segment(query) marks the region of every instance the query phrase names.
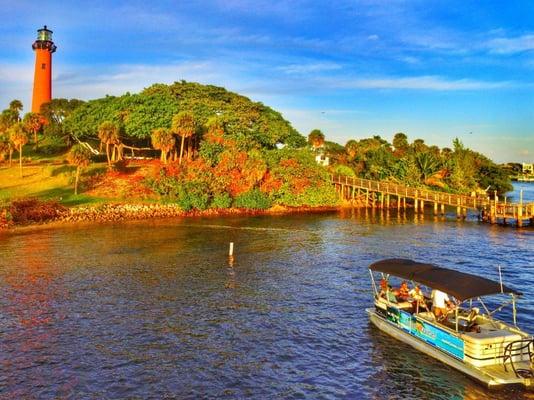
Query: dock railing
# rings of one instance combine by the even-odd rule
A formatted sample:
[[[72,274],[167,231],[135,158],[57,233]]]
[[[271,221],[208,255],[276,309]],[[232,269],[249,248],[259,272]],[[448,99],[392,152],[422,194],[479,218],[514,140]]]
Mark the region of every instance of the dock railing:
[[[331,175],[331,183],[335,185],[342,197],[347,200],[356,199],[355,190],[360,194],[363,190],[368,199],[370,193],[379,194],[381,199],[380,203],[373,201],[373,205],[384,204],[384,196],[386,200],[386,206],[389,207],[389,198],[394,195],[397,199],[397,206],[402,200],[406,206],[406,199],[412,199],[416,211],[424,208],[425,202],[434,204],[435,213],[439,204],[444,214],[444,206],[456,207],[458,215],[466,216],[467,209],[478,211],[481,218],[493,223],[500,218],[506,223],[506,219],[514,219],[520,227],[524,220],[530,220],[532,225],[534,221],[534,203],[523,203],[522,196],[519,203],[511,203],[499,200],[497,196],[482,195],[473,193],[471,196],[437,191],[398,184],[391,182],[370,180],[362,178],[339,175]]]

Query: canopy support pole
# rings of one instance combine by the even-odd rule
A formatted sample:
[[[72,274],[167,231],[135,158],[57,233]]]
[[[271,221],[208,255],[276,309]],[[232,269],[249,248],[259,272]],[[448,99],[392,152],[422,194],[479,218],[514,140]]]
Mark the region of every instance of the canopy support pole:
[[[369,271],[371,278],[373,289],[375,293],[375,297],[379,296],[378,295],[378,293],[376,285],[372,271],[369,268]]]
[[[518,327],[517,326],[517,312],[516,307],[515,296],[513,293],[511,294],[512,300],[513,316],[513,320],[514,326]]]

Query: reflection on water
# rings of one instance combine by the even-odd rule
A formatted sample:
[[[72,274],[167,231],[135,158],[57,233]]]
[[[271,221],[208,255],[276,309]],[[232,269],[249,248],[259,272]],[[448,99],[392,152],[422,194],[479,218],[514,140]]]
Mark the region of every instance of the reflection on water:
[[[75,397],[110,398],[175,396],[181,398],[215,397],[296,398],[339,398],[506,399],[527,397],[520,391],[489,392],[464,376],[381,333],[369,323],[364,309],[372,303],[367,265],[383,257],[410,257],[497,278],[497,265],[501,265],[506,283],[525,291],[520,307],[519,324],[534,333],[533,231],[455,221],[454,213],[446,217],[366,210],[346,210],[338,214],[148,221],[59,228],[0,236],[0,394],[6,398],[38,398]],[[227,253],[229,242],[235,242],[235,259],[230,266]]]

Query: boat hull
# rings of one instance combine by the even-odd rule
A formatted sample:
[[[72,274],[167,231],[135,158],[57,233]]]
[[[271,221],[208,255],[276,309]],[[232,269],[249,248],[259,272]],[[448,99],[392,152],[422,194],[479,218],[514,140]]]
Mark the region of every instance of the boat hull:
[[[366,310],[369,315],[371,322],[382,331],[391,336],[440,361],[480,382],[489,388],[496,389],[506,385],[521,385],[530,389],[533,383],[531,379],[527,379],[512,377],[501,378],[491,374],[481,369],[471,366],[439,349],[439,348],[432,346],[415,336],[403,330],[398,326],[375,312],[372,308]]]

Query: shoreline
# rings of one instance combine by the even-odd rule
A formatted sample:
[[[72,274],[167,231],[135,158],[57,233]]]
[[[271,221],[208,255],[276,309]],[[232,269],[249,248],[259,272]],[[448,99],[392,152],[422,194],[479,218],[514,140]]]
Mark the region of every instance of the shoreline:
[[[45,228],[51,228],[67,226],[79,226],[112,222],[138,221],[156,219],[212,217],[276,215],[285,215],[303,213],[320,213],[335,212],[347,207],[347,205],[329,206],[319,206],[315,207],[309,206],[291,207],[276,205],[266,210],[232,208],[226,209],[211,209],[200,211],[184,211],[174,204],[136,204],[110,203],[92,207],[82,207],[70,208],[62,212],[58,217],[45,221],[35,221],[22,224],[13,223],[7,226],[0,226],[0,233],[10,233],[25,232]],[[349,207],[358,207],[356,204]]]

